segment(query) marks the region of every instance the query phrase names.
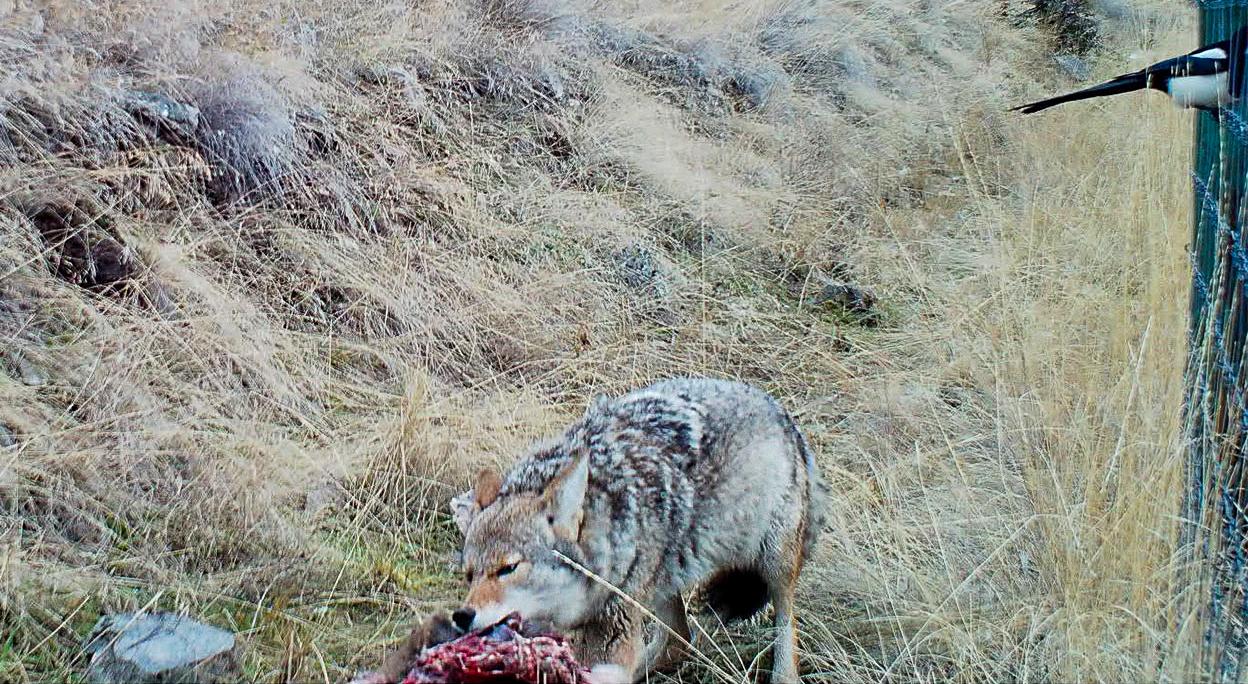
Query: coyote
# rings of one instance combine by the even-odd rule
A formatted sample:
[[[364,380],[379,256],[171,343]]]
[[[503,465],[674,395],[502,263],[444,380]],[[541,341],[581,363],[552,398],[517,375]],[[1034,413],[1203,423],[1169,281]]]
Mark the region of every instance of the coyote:
[[[770,600],[776,610],[772,682],[798,683],[793,602],[794,585],[805,560],[811,555],[823,518],[824,491],[810,447],[788,414],[765,392],[739,382],[705,379],[670,379],[617,398],[599,398],[563,435],[537,445],[504,476],[484,470],[473,488],[451,500],[455,520],[465,535],[462,564],[469,589],[464,606],[452,618],[462,630],[489,624],[516,610],[526,619],[579,632],[578,656],[596,682],[632,683],[684,652],[663,628],[645,644],[645,608],[687,643],[690,635],[682,593],[701,588],[709,606],[724,620],[753,616]]]

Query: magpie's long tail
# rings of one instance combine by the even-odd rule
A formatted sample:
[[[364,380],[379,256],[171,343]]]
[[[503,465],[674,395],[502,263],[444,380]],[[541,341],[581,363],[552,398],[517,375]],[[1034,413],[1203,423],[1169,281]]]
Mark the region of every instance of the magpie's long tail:
[[[1141,71],[1129,74],[1125,74],[1105,83],[1085,89],[1056,97],[1022,105],[1011,109],[1011,111],[1019,111],[1026,114],[1034,113],[1063,103],[1096,97],[1112,95],[1143,89],[1147,86],[1147,78],[1145,72]]]

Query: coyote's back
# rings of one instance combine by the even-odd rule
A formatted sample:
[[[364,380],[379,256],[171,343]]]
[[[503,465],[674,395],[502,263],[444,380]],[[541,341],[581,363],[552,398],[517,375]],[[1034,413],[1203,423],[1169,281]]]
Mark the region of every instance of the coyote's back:
[[[453,501],[457,521],[465,532],[464,569],[470,585],[466,605],[457,618],[466,625],[490,622],[516,609],[529,618],[583,631],[582,655],[603,672],[635,679],[676,654],[680,644],[667,645],[666,633],[643,646],[641,612],[601,583],[607,582],[658,615],[679,634],[688,636],[682,593],[701,586],[710,604],[725,618],[752,615],[769,600],[775,605],[777,626],[774,678],[787,682],[797,681],[792,613],[792,588],[822,523],[823,489],[810,447],[787,413],[766,393],[743,383],[704,379],[672,379],[617,398],[600,398],[563,435],[538,445],[502,478],[483,472],[476,488]],[[565,561],[565,557],[601,578],[593,580]]]

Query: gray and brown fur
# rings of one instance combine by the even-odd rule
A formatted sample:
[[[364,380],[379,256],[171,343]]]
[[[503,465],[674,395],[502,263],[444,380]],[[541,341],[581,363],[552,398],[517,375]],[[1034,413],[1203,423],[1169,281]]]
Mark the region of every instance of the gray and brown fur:
[[[744,383],[704,379],[671,379],[617,398],[600,398],[562,435],[536,446],[503,477],[483,472],[475,489],[452,501],[456,519],[465,532],[464,569],[470,585],[464,609],[457,619],[480,626],[518,609],[524,617],[579,631],[578,650],[584,664],[599,666],[600,680],[642,680],[650,670],[680,655],[679,643],[670,643],[665,629],[649,643],[643,643],[643,617],[636,608],[555,556],[554,550],[581,564],[656,614],[680,636],[689,639],[682,593],[701,587],[714,609],[725,617],[747,617],[770,601],[775,608],[774,682],[798,682],[793,604],[794,587],[805,560],[811,555],[823,517],[824,491],[810,447],[787,413],[769,395]]]

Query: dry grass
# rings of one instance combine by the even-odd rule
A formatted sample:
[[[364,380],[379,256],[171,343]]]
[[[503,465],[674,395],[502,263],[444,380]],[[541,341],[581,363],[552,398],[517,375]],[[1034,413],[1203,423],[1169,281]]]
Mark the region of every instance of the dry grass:
[[[1182,466],[1179,440],[1188,274],[1184,243],[1189,230],[1189,119],[1154,102],[1123,99],[1089,109],[1060,111],[1013,131],[1006,168],[988,172],[981,187],[1006,187],[1010,193],[973,192],[968,205],[938,224],[940,235],[906,239],[903,220],[889,219],[913,265],[907,279],[936,313],[904,343],[921,345],[941,363],[889,374],[877,400],[877,427],[903,433],[864,450],[865,472],[847,476],[858,495],[837,553],[824,564],[828,584],[853,566],[852,579],[883,592],[865,600],[872,639],[832,626],[839,648],[829,654],[828,667],[867,679],[883,668],[899,680],[1143,681],[1165,676],[1188,682],[1194,674],[1191,608],[1198,595],[1192,571],[1175,564]],[[978,176],[973,140],[963,151],[969,175]],[[883,653],[843,651],[879,640]],[[1101,120],[1132,123],[1108,127]],[[880,515],[861,516],[864,506]]]
[[[90,13],[70,1],[1,7],[0,54],[25,70],[0,90],[0,426],[17,437],[0,458],[0,681],[72,680],[83,667],[80,639],[100,612],[144,607],[182,610],[243,634],[247,675],[257,681],[333,681],[376,661],[386,642],[425,609],[457,599],[454,532],[444,503],[482,463],[505,464],[532,439],[557,429],[597,393],[621,391],[669,374],[715,374],[757,382],[797,411],[838,497],[802,598],[806,670],[819,682],[1188,680],[1195,673],[1192,571],[1175,563],[1180,467],[1178,412],[1185,327],[1189,120],[1149,95],[1072,106],[1022,121],[1002,112],[1023,97],[1062,88],[1034,33],[996,21],[996,3],[869,2],[608,3],[501,0],[388,4],[337,1],[181,3],[128,0]],[[71,249],[26,218],[41,206],[79,206],[68,233],[90,247],[106,237],[129,248],[135,268],[127,288],[87,289],[53,276],[47,259]],[[692,682],[757,671],[766,629],[762,622],[716,629],[702,647],[718,666],[692,664],[673,676]],[[1108,28],[1107,39],[1119,50],[1180,51],[1191,37],[1183,18],[1138,12]],[[805,306],[823,276],[854,281],[879,295],[881,326],[865,328],[852,314]],[[201,126],[177,131],[134,116],[124,92],[156,89],[200,108]],[[1097,70],[1117,74],[1117,50]]]

